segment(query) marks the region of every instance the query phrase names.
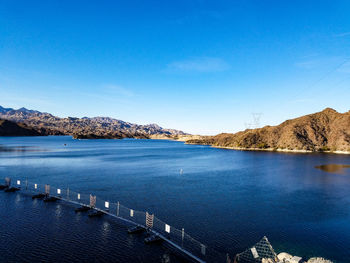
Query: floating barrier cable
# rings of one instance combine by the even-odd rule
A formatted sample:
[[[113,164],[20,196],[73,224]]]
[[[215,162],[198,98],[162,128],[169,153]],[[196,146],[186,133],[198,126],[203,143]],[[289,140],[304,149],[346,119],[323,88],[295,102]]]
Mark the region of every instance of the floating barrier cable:
[[[79,193],[75,192],[70,189],[56,188],[47,184],[43,185],[25,180],[25,187],[21,189],[35,194],[31,197],[34,198],[42,199],[46,202],[52,202],[60,200],[72,203],[81,206],[74,211],[77,212],[88,212],[90,217],[106,215],[112,216],[135,226],[135,228],[128,230],[130,234],[145,230],[151,235],[145,239],[145,243],[151,243],[161,241],[165,242],[178,252],[192,261],[204,263],[213,258],[225,258],[225,255],[216,256],[220,253],[209,248],[205,245],[188,235],[183,228],[180,230],[160,220],[153,214],[148,213],[131,209],[117,202],[106,201],[97,197],[96,195]],[[5,182],[7,188],[10,188],[11,179],[6,177]],[[18,190],[24,180],[16,179]],[[220,260],[214,262],[225,262]]]

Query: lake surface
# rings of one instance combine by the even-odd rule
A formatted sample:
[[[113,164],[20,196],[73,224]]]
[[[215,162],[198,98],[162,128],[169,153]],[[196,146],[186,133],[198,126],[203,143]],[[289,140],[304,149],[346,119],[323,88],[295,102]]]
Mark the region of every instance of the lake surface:
[[[196,145],[186,145],[180,142],[156,140],[74,140],[70,137],[54,137],[0,138],[0,177],[25,178],[32,182],[45,183],[86,193],[94,193],[99,197],[114,201],[119,201],[126,206],[138,210],[152,212],[163,221],[179,229],[184,228],[186,232],[203,243],[223,254],[228,253],[233,256],[251,246],[266,235],[277,252],[285,251],[305,258],[320,256],[342,263],[350,261],[350,169],[345,169],[338,173],[330,173],[314,168],[319,165],[332,164],[350,164],[350,156],[331,154],[300,154],[225,150]],[[86,261],[107,262],[112,260],[116,262],[179,262],[183,260],[170,252],[166,247],[145,245],[142,238],[127,235],[123,223],[108,218],[90,219],[84,215],[74,213],[73,206],[61,204],[45,204],[20,193],[11,194],[0,191],[0,249],[1,261],[10,262],[54,261],[69,262]]]

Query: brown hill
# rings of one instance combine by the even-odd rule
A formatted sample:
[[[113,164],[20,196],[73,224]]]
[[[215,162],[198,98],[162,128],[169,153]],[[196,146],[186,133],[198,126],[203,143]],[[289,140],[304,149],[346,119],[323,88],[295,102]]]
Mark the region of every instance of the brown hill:
[[[214,136],[205,136],[200,139],[187,141],[187,143],[212,145],[218,147],[223,147],[239,149],[268,150],[289,150],[312,151],[345,151],[350,152],[350,111],[342,114],[330,108],[327,108],[320,112],[304,116],[294,119],[286,121],[277,126],[267,126],[257,129],[249,129],[233,134],[224,133]]]
[[[33,129],[24,124],[20,124],[16,123],[6,120],[0,120],[0,136],[41,136],[46,134],[39,131]]]

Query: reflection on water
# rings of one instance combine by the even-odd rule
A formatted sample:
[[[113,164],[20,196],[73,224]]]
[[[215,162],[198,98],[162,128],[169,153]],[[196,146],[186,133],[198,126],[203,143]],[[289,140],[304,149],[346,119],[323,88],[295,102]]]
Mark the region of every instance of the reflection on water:
[[[39,147],[31,146],[6,146],[0,145],[0,152],[38,152],[45,151],[45,150]]]
[[[344,173],[344,168],[350,168],[350,165],[340,164],[325,164],[327,165],[323,165],[315,166],[315,168],[319,169],[326,172],[335,173]]]
[[[170,263],[171,262],[170,259],[169,254],[164,254],[161,259],[161,262],[164,263]]]

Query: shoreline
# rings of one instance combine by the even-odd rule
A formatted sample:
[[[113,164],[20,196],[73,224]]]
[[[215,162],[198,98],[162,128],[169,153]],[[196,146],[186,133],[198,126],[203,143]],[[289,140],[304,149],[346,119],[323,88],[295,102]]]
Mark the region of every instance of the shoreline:
[[[288,149],[283,149],[277,148],[279,149],[269,148],[264,149],[258,148],[246,148],[238,147],[220,146],[204,144],[186,143],[185,141],[186,144],[197,145],[205,145],[209,146],[213,148],[224,149],[240,151],[257,151],[272,152],[276,152],[295,153],[318,153],[335,154],[339,154],[350,155],[350,151],[314,151],[308,150]]]
[[[313,151],[309,150],[287,149],[283,149],[267,148],[263,149],[259,148],[245,148],[239,147],[219,146],[207,144],[193,143],[187,143],[186,139],[192,136],[186,136],[178,138],[173,138],[165,136],[152,136],[149,138],[126,137],[120,138],[109,138],[105,137],[91,138],[77,138],[72,135],[40,135],[38,136],[0,136],[1,137],[44,137],[65,136],[70,137],[74,140],[89,140],[93,139],[98,140],[112,140],[135,139],[158,140],[163,140],[183,142],[184,144],[193,145],[200,145],[209,146],[213,148],[233,150],[240,151],[257,151],[270,152],[293,153],[318,153],[333,154],[337,154],[350,155],[350,151],[338,151],[340,150],[332,151]],[[197,134],[196,137],[200,137]]]
[[[339,154],[349,155],[350,153],[349,151],[316,151],[306,150],[288,149],[277,149],[269,148],[265,149],[255,148],[248,148],[230,147],[216,146],[210,145],[211,147],[216,148],[226,149],[244,151],[257,151],[276,152],[295,153],[314,153]]]

